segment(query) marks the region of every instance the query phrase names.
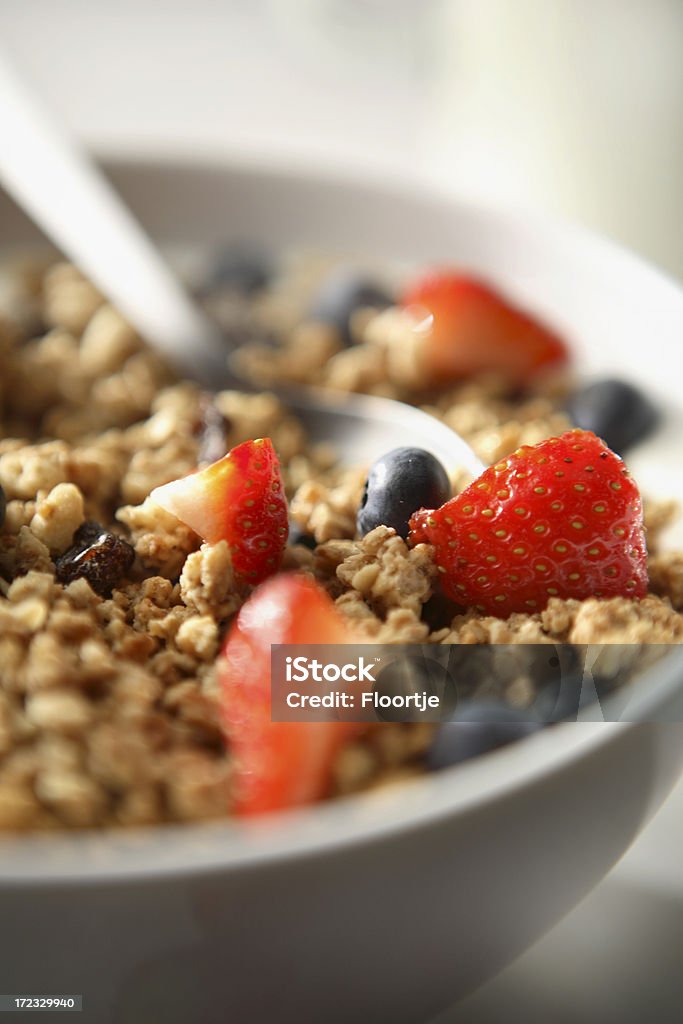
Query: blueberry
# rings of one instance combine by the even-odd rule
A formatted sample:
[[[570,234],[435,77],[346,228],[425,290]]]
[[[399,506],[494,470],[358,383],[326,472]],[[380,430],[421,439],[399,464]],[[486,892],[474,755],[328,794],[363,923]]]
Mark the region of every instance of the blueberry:
[[[358,309],[365,307],[383,309],[393,304],[394,298],[384,287],[361,277],[357,273],[342,267],[329,276],[323,283],[314,298],[308,312],[309,319],[330,325],[336,329],[343,345],[347,347],[352,344],[351,327],[352,314]]]
[[[4,524],[6,511],[6,496],[4,490],[0,484],[0,527]]]
[[[457,764],[517,741],[539,730],[542,726],[531,711],[523,712],[504,704],[492,701],[473,702],[460,704],[453,718],[438,727],[432,747],[427,756],[427,764],[430,769],[437,770]]]
[[[564,676],[557,684],[553,683],[541,690],[534,704],[534,710],[540,720],[547,724],[555,723],[563,721],[576,721],[581,704],[581,697],[583,686],[583,674],[579,670]]]
[[[602,706],[603,701],[607,700],[619,685],[614,681],[595,675],[584,680],[583,670],[580,669],[563,677],[559,688],[551,687],[541,691],[534,704],[534,712],[546,725],[566,721],[576,721],[580,713],[596,702]]]
[[[580,670],[580,664],[577,650],[572,644],[515,644],[510,647],[511,654],[519,652],[522,658],[521,662],[537,690],[550,689],[559,692],[563,680],[570,675]]]
[[[400,536],[407,537],[409,530],[409,520],[413,513],[421,508],[438,508],[451,497],[451,489],[449,479],[442,465],[431,453],[419,448],[404,447],[392,450],[374,462],[370,469],[357,517],[357,530],[362,537],[379,525],[393,527]]]
[[[437,656],[443,652],[436,648],[437,657],[431,657],[425,654],[404,655],[393,658],[378,672],[373,690],[378,698],[388,698],[393,702],[386,707],[379,705],[375,713],[379,720],[392,722],[439,721],[454,711],[457,701],[457,692],[450,678],[447,665]],[[395,698],[411,699],[414,695],[424,695],[428,697],[437,697],[437,708],[425,707],[406,702],[399,706],[393,703]]]
[[[231,289],[248,296],[255,294],[267,287],[273,276],[273,267],[267,255],[256,246],[245,243],[232,243],[223,247],[216,257],[211,280],[211,288]]]
[[[135,555],[134,549],[122,538],[108,531],[96,522],[86,521],[75,533],[72,546],[55,561],[56,577],[59,582],[65,585],[79,578],[85,578],[96,593],[103,597],[109,597],[114,586],[127,574],[133,563]]]
[[[462,607],[458,605],[445,596],[441,590],[437,590],[427,602],[423,605],[421,619],[434,631],[450,626],[455,616],[462,611]]]
[[[316,547],[317,543],[314,537],[304,531],[302,527],[290,519],[289,526],[288,543],[291,545],[301,545],[313,551]]]
[[[657,425],[659,418],[658,411],[647,396],[630,383],[616,379],[605,379],[590,383],[576,391],[567,401],[567,410],[577,427],[591,431],[603,439],[609,447],[619,454],[623,454],[630,447],[647,436]]]
[[[576,718],[580,700],[583,668],[576,648],[570,644],[525,644],[518,646],[527,653],[528,665],[528,674],[538,693],[534,706],[534,712],[545,724],[566,719]]]

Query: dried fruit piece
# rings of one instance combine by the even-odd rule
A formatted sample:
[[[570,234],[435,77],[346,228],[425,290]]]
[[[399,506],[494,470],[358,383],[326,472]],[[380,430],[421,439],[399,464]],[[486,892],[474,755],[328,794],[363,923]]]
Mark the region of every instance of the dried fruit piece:
[[[96,593],[103,597],[109,597],[113,589],[128,572],[133,564],[135,553],[133,547],[122,538],[110,532],[94,521],[87,521],[75,532],[73,545],[55,561],[57,580],[63,584],[67,584],[79,578],[85,578]]]

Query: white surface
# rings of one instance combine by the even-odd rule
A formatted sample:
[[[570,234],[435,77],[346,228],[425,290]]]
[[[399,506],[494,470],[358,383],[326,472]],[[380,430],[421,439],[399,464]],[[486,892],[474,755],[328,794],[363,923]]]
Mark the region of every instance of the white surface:
[[[461,189],[558,212],[591,225],[683,276],[683,240],[677,227],[683,220],[683,9],[680,0],[505,0],[451,0],[443,5],[440,70],[437,101],[429,114],[435,118],[426,137],[435,177]]]
[[[0,38],[71,126],[97,148],[140,151],[141,147],[189,152],[287,154],[304,159],[322,156],[332,164],[410,168],[418,165],[422,155],[413,143],[419,135],[427,87],[428,20],[438,4],[433,0],[366,0],[363,4],[309,0],[122,0],[112,4],[87,0],[2,0],[0,7]]]
[[[331,166],[370,167],[434,182],[455,192],[473,192],[570,216],[609,233],[683,278],[683,115],[683,5],[677,0],[601,0],[588,11],[576,0],[286,0],[1,0],[0,37],[55,108],[87,142],[105,150],[235,153],[324,161]]]
[[[483,988],[434,1020],[431,1024],[498,1024],[516,1019],[531,1024],[642,1024],[646,1019],[661,1024],[679,1024],[683,1010],[683,976],[681,969],[683,934],[683,782],[679,784],[663,809],[602,885],[530,951]]]

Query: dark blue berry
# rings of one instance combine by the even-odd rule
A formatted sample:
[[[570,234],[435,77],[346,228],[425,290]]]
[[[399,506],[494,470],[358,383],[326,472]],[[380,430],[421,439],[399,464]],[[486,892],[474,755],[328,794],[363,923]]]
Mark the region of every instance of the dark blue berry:
[[[317,543],[314,537],[304,531],[302,527],[290,519],[289,526],[288,543],[291,545],[301,545],[311,550],[315,550]]]
[[[534,711],[543,723],[550,724],[565,721],[576,721],[581,703],[581,697],[583,686],[583,672],[577,671],[564,676],[561,680],[548,686],[541,690],[534,704]]]
[[[603,702],[609,698],[618,684],[614,681],[592,674],[584,678],[583,670],[580,666],[577,670],[564,676],[558,686],[550,686],[540,692],[533,706],[534,713],[546,724],[552,724],[564,721],[576,721],[580,713],[597,702],[602,710]]]
[[[543,727],[532,711],[521,711],[504,704],[491,701],[461,703],[453,717],[438,728],[431,748],[427,756],[427,766],[433,770],[442,769],[468,760],[526,737]]]
[[[606,379],[589,383],[572,394],[567,403],[567,411],[578,428],[591,431],[604,440],[611,449],[620,454],[652,432],[659,420],[659,413],[648,397],[632,384],[618,379]]]
[[[432,631],[439,630],[450,625],[456,615],[461,612],[462,608],[445,596],[441,590],[437,590],[423,606],[421,615],[422,621],[426,623]]]
[[[357,516],[357,530],[362,537],[379,525],[393,527],[400,536],[407,537],[409,530],[409,518],[420,508],[438,508],[451,497],[450,483],[444,467],[431,453],[419,448],[404,447],[392,450],[377,460],[370,468]]]
[[[343,268],[331,274],[323,283],[312,301],[308,314],[309,319],[327,324],[335,328],[343,345],[347,347],[352,344],[351,321],[354,312],[361,308],[383,309],[393,304],[394,298],[384,287],[359,276],[356,272]]]
[[[273,268],[271,260],[263,251],[256,246],[245,243],[231,243],[222,248],[216,257],[211,278],[211,288],[231,289],[248,296],[256,293],[267,287],[273,276]]]
[[[564,678],[579,671],[580,665],[577,649],[572,644],[517,644],[509,646],[510,652],[518,664],[522,665],[537,690],[552,688],[558,691]],[[517,651],[521,657],[521,662],[517,657]]]
[[[576,718],[580,698],[583,669],[577,649],[572,644],[524,644],[514,646],[511,650],[521,649],[527,658],[528,668],[527,672],[538,694],[533,707],[534,712],[540,720],[548,724],[565,719]]]
[[[439,721],[454,711],[457,701],[457,692],[451,681],[447,666],[441,658],[417,653],[413,655],[402,655],[389,660],[377,675],[373,691],[380,698],[388,698],[393,702],[388,707],[378,706],[376,711],[377,719],[393,722]],[[426,707],[422,708],[413,704],[393,705],[394,698],[410,698],[415,695],[424,695],[437,698],[438,704],[436,708]]]
[[[0,528],[4,523],[6,511],[6,496],[4,490],[0,484]]]

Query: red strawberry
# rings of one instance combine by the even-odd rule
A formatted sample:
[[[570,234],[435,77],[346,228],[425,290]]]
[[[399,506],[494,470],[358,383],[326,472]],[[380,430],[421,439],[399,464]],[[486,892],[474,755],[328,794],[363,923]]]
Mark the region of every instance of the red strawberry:
[[[277,570],[280,564],[288,536],[288,511],[282,485],[279,462],[270,438],[245,441],[236,447],[223,458],[204,469],[154,489],[151,494],[153,501],[174,515],[211,544],[225,539],[230,546],[235,570],[250,583],[258,583]]]
[[[330,598],[313,580],[293,574],[283,574],[260,586],[242,608],[233,624],[225,644],[219,670],[223,697],[223,724],[235,761],[235,813],[250,815],[312,802],[325,795],[329,785],[333,760],[339,749],[363,727],[357,724],[340,722],[286,723],[271,721],[271,644],[351,643],[351,635]]]
[[[411,543],[433,543],[445,593],[462,605],[473,605],[488,613],[504,616],[516,611],[532,612],[543,608],[551,596],[579,598],[621,596],[642,598],[647,590],[647,567],[640,495],[622,460],[591,432],[574,430],[532,446],[525,446],[484,472],[475,482],[436,511],[420,510],[411,518]]]
[[[507,302],[501,295],[482,282],[451,270],[442,270],[425,275],[408,288],[402,299],[403,307],[419,307],[432,315],[431,324],[425,332],[423,353],[425,365],[434,383],[443,383],[483,371],[498,371],[514,384],[525,384],[539,371],[563,365],[568,361],[568,350],[560,338],[526,313]]]

